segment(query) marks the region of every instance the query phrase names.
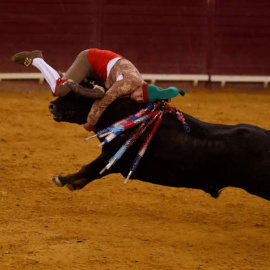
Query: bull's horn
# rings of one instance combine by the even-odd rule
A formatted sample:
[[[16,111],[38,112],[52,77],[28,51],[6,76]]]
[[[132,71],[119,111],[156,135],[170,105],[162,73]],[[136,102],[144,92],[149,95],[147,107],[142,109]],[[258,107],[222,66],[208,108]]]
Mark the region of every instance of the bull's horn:
[[[98,85],[93,85],[94,88],[93,89],[87,88],[84,87],[70,79],[68,79],[65,83],[74,93],[80,96],[82,96],[95,99],[102,98],[105,94],[105,89],[102,87]]]

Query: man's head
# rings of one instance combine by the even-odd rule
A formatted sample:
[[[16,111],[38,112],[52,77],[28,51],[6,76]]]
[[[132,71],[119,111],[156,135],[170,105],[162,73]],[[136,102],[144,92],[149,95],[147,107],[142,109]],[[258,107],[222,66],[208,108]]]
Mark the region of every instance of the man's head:
[[[158,100],[167,100],[172,98],[178,95],[179,94],[183,96],[184,96],[185,92],[174,87],[170,87],[166,89],[163,89],[151,84],[143,83],[142,87],[138,87],[136,90],[131,93],[130,98],[134,100],[139,103],[145,103],[154,102]]]

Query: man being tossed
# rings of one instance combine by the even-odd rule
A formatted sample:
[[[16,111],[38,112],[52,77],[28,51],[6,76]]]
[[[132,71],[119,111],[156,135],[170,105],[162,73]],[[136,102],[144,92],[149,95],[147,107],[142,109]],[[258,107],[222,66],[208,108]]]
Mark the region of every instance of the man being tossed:
[[[110,104],[116,99],[122,97],[129,97],[137,102],[153,102],[157,100],[168,99],[178,95],[178,90],[174,87],[170,87],[166,89],[162,89],[156,86],[144,82],[142,76],[135,66],[131,62],[120,55],[111,51],[96,49],[87,49],[78,54],[75,60],[62,78],[57,71],[45,62],[41,51],[24,51],[16,54],[11,58],[15,63],[22,64],[26,66],[32,65],[39,69],[50,86],[53,95],[60,97],[64,96],[73,90],[76,94],[96,99],[88,115],[84,128],[88,131],[94,131],[94,127],[101,115]],[[95,84],[93,89],[84,88],[79,84],[86,78],[97,79],[103,81],[107,90]]]

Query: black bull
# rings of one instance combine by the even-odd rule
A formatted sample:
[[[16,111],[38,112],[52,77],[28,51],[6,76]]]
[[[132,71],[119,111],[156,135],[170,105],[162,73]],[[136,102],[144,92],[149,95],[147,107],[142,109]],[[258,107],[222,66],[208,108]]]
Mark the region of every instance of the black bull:
[[[190,134],[185,132],[182,123],[170,115],[164,116],[162,122],[132,178],[155,184],[174,187],[181,187],[201,189],[217,198],[221,189],[229,186],[243,189],[250,193],[261,197],[270,201],[270,131],[249,124],[230,125],[212,124],[203,122],[184,113],[183,114],[191,130]],[[147,135],[145,134],[128,150],[120,160],[101,176],[100,171],[107,165],[108,161],[124,143],[132,131],[118,137],[103,147],[101,155],[91,163],[82,167],[80,171],[66,176],[56,176],[71,189],[80,189],[92,181],[100,178],[107,174],[120,173],[126,178],[134,159]],[[76,96],[71,93],[62,98],[58,98],[50,103],[49,109],[56,121],[62,121],[80,124],[84,123],[93,102],[91,99]],[[137,112],[145,106],[128,99],[118,99],[108,107],[99,120],[96,126],[96,132],[108,126],[117,121]]]

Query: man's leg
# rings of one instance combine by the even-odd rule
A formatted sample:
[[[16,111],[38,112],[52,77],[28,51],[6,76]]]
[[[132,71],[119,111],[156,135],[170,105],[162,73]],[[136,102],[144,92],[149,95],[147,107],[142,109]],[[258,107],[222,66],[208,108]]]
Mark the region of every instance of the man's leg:
[[[70,79],[76,83],[79,84],[84,78],[89,77],[91,71],[91,67],[88,60],[87,53],[88,55],[88,50],[85,50],[78,55],[73,63],[64,76],[61,78],[57,71],[45,62],[42,55],[41,51],[37,51],[29,52],[28,51],[22,52],[16,54],[12,57],[12,61],[13,61],[19,64],[23,64],[27,66],[32,65],[39,69],[48,83],[51,89],[53,94],[57,96],[63,96],[67,94],[67,93],[71,91],[70,87],[62,83],[69,79]]]
[[[41,58],[34,58],[32,62],[32,65],[36,67],[43,75],[45,79],[49,85],[51,89],[53,94],[56,95],[57,82],[60,82],[61,80],[59,73],[50,66]]]
[[[41,51],[35,50],[37,51],[26,51],[20,52],[16,54],[12,57],[12,61],[16,63],[21,64],[27,66],[33,65],[34,66],[42,73],[45,79],[49,85],[54,95],[55,91],[56,85],[56,83],[60,78],[60,76],[56,70],[55,70],[50,66],[43,60],[43,56]]]
[[[78,55],[73,63],[68,70],[64,75],[62,79],[65,80],[72,80],[72,85],[68,86],[68,83],[59,85],[57,89],[57,96],[63,96],[67,94],[72,88],[72,90],[76,90],[76,86],[79,87],[79,85],[85,78],[90,77],[92,69],[88,60],[88,51],[90,50],[84,50]]]

